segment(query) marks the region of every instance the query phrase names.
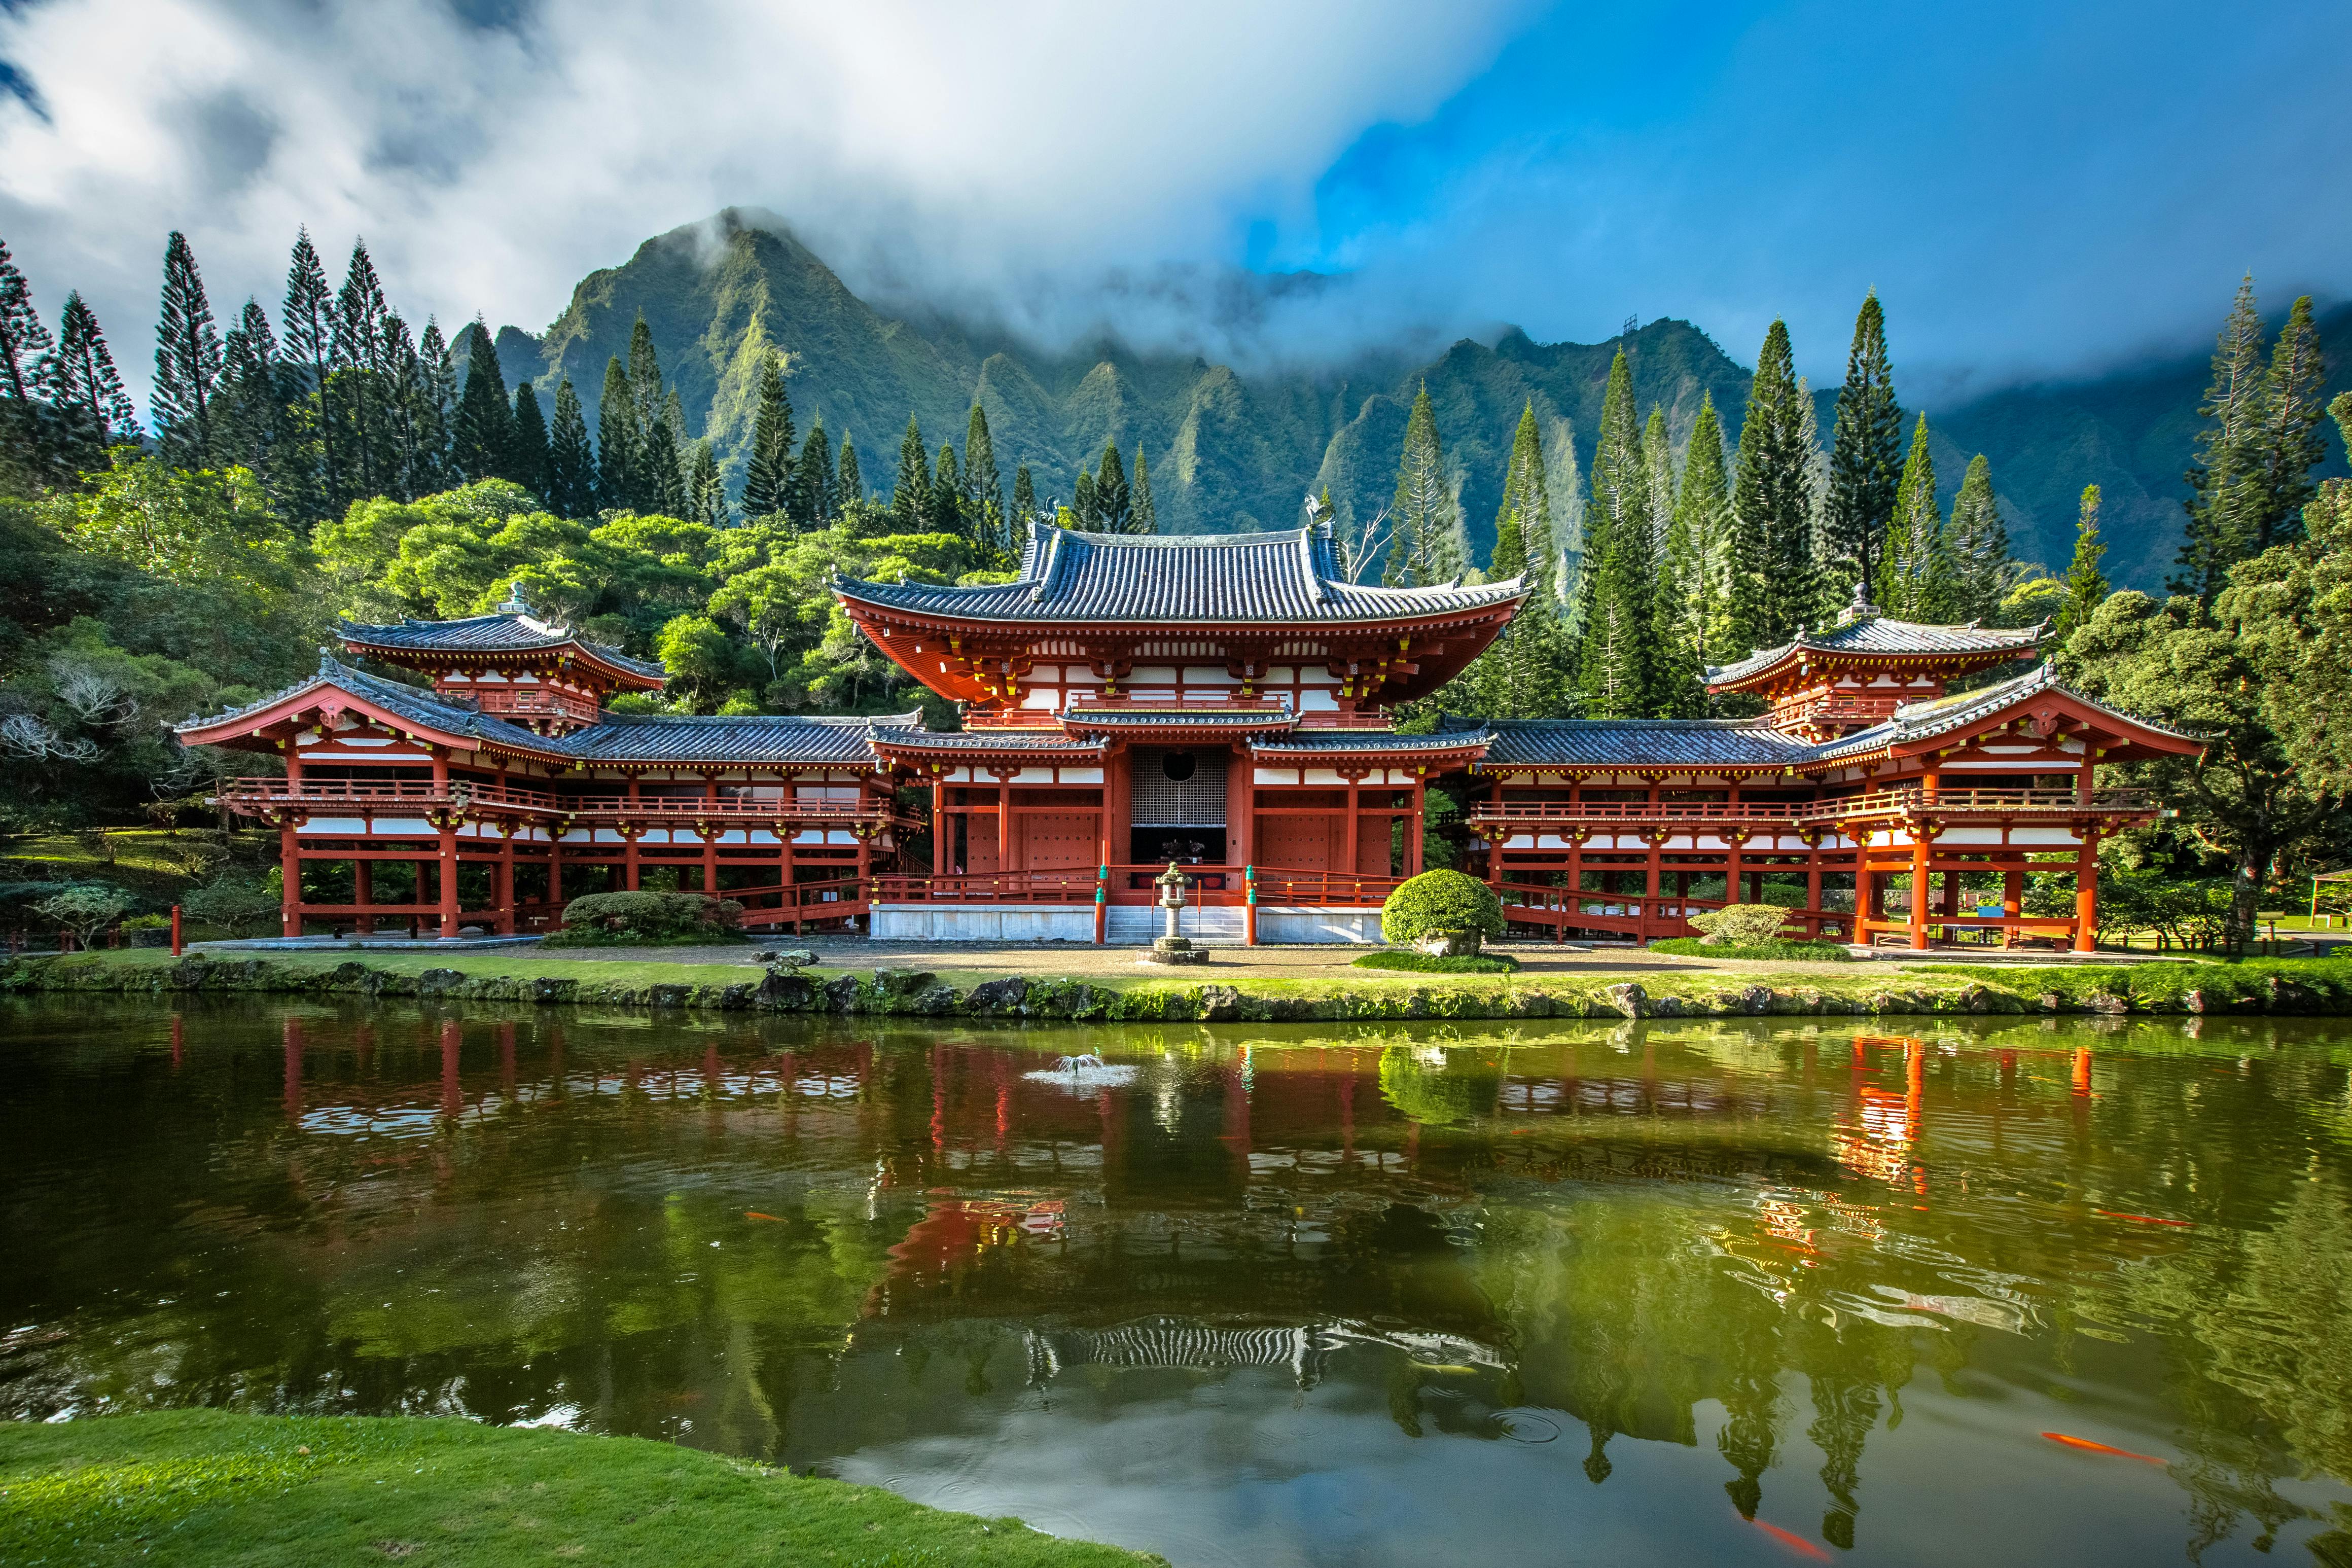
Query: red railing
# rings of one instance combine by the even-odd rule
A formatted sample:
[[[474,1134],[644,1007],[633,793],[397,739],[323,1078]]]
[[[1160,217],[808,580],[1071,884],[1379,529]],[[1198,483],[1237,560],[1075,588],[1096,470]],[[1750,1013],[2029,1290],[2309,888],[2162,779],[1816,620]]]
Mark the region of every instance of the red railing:
[[[1920,700],[1916,697],[1834,695],[1797,701],[1774,709],[1769,718],[1777,725],[1822,721],[1871,723],[1890,718],[1904,702]]]
[[[877,802],[819,802],[735,796],[719,797],[563,794],[453,779],[446,787],[430,780],[353,780],[261,777],[226,781],[218,797],[234,809],[433,807],[598,820],[776,822],[810,826],[912,822],[893,805]]]
[[[1095,867],[1063,869],[933,876],[883,876],[874,879],[876,902],[941,903],[1092,903],[1099,882]]]
[[[1506,882],[1496,888],[1507,920],[1515,923],[1546,925],[1563,936],[1568,930],[1606,931],[1642,940],[1697,934],[1686,917],[1720,909],[1727,900],[1682,896],[1619,895],[1583,889]],[[1825,935],[1846,935],[1854,929],[1856,918],[1852,911],[1811,909],[1789,909],[1783,927],[1784,933],[1816,940]]]
[[[479,711],[487,714],[559,715],[586,723],[596,723],[601,717],[599,704],[594,700],[540,688],[468,688],[461,693],[444,693],[471,698]]]
[[[841,920],[868,911],[867,885],[851,878],[738,889],[720,889],[719,897],[745,905],[741,923],[747,927],[776,926],[789,923],[797,928],[810,921]]]
[[[1473,824],[1501,825],[1581,822],[1784,823],[1791,825],[1830,823],[1864,816],[1971,814],[2004,815],[2147,814],[2157,809],[2144,792],[2115,789],[2095,791],[2086,798],[2071,789],[1946,789],[1934,792],[1911,787],[1804,802],[1610,802],[1502,801],[1474,804],[1467,816]]]

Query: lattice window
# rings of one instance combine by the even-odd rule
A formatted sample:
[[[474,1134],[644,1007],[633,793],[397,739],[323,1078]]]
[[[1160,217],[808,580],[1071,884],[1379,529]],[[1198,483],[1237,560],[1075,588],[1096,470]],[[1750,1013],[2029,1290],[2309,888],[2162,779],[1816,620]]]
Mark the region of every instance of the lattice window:
[[[1133,826],[1223,826],[1226,822],[1226,787],[1229,753],[1221,750],[1139,746],[1131,750]]]

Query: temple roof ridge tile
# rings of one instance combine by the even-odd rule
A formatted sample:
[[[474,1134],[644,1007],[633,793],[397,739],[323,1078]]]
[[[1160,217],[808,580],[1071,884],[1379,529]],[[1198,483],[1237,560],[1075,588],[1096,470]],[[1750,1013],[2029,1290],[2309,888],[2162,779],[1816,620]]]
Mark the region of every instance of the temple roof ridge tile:
[[[1970,655],[2012,651],[2021,656],[2043,641],[2047,622],[2016,629],[1986,627],[1978,623],[1939,625],[1902,620],[1870,611],[1826,629],[1803,631],[1787,641],[1724,666],[1706,668],[1704,678],[1708,686],[1720,686],[1762,673],[1797,650],[1818,653],[1927,657],[1940,654]]]
[[[666,667],[659,662],[635,658],[609,646],[590,640],[562,623],[545,620],[527,611],[504,610],[484,615],[449,619],[406,619],[391,623],[337,622],[337,631],[346,641],[387,648],[405,648],[424,652],[493,655],[532,652],[572,644],[622,668],[649,679],[666,679]]]

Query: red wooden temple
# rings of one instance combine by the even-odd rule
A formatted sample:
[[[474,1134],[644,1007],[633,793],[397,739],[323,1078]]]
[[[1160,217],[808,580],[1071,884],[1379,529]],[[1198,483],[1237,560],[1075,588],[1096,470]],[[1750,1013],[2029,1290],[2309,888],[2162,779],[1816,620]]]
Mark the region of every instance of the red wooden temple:
[[[2094,863],[2100,837],[2156,810],[2137,795],[2096,787],[2096,764],[2193,752],[2196,743],[2067,691],[2044,666],[1997,679],[2040,648],[2040,631],[1905,624],[1856,604],[1836,626],[1707,674],[1711,689],[1758,695],[1769,710],[1753,721],[1520,721],[1448,717],[1427,733],[1399,732],[1392,710],[1441,689],[1496,636],[1526,595],[1523,583],[1393,588],[1349,582],[1323,529],[1181,539],[1044,531],[1009,584],[961,587],[840,580],[835,592],[858,628],[908,673],[961,709],[960,730],[929,731],[917,713],[883,717],[668,716],[611,711],[613,693],[659,689],[664,673],[510,605],[468,620],[344,627],[345,650],[406,679],[323,658],[315,678],[254,705],[180,727],[184,741],[275,752],[286,772],[227,785],[226,804],[278,826],[286,875],[285,931],[522,931],[550,925],[579,893],[661,883],[739,900],[751,926],[845,924],[890,939],[1147,942],[1159,928],[1151,877],[1173,859],[1192,868],[1188,931],[1214,942],[1376,941],[1381,900],[1422,866],[1434,781],[1474,835],[1470,868],[1497,887],[1515,925],[1556,935],[1642,940],[1688,933],[1686,916],[1735,899],[1786,904],[1791,931],[1915,946],[1972,929],[2090,946],[2096,924]],[[2021,898],[2028,868],[2078,874],[2072,912],[2028,914]],[[2000,904],[1960,902],[1962,884],[1999,878]]]

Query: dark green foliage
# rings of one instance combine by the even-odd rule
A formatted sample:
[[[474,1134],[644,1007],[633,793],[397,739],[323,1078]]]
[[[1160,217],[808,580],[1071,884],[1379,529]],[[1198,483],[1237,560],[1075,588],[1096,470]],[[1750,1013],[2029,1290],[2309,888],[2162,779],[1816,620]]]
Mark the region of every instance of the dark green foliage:
[[[1410,945],[1426,933],[1475,931],[1490,938],[1500,938],[1507,929],[1500,903],[1493,890],[1480,881],[1457,870],[1429,870],[1402,881],[1384,900],[1382,911],[1382,940],[1396,945]]]
[[[211,407],[223,365],[223,349],[197,266],[184,236],[175,229],[167,239],[158,324],[154,378],[151,394],[151,412],[158,441],[169,461],[184,467],[205,467],[213,460],[215,436]]]
[[[1447,468],[1433,402],[1424,384],[1412,400],[1398,463],[1395,492],[1390,507],[1394,541],[1382,581],[1391,585],[1418,586],[1458,581],[1465,565],[1461,519]]]
[[[1866,298],[1857,320],[1844,382],[1839,393],[1830,465],[1830,484],[1822,521],[1822,539],[1829,557],[1845,581],[1839,596],[1853,583],[1874,584],[1879,579],[1881,545],[1895,517],[1899,471],[1904,460],[1902,412],[1893,391],[1882,308],[1874,289]]]
[[[1787,940],[1709,944],[1697,938],[1673,938],[1648,942],[1647,951],[1681,956],[1760,961],[1851,962],[1853,956],[1843,944],[1833,942]]]
[[[583,407],[568,376],[559,385],[555,400],[555,416],[549,444],[545,503],[558,516],[572,520],[594,515],[596,486],[595,460],[586,426]]]
[[[2100,568],[2106,548],[2100,528],[2101,493],[2098,485],[2085,487],[2081,499],[2076,545],[2065,579],[2066,597],[2053,631],[2061,646],[2080,627],[2087,623],[2108,595],[2109,585]]]
[[[454,470],[466,481],[512,477],[513,446],[512,416],[495,346],[483,322],[478,319],[460,334],[467,363],[464,386],[455,413]]]
[[[1419,973],[1512,973],[1521,968],[1519,961],[1507,954],[1428,954],[1408,950],[1369,952],[1353,959],[1352,967]]]
[[[27,282],[8,252],[5,241],[0,241],[0,393],[16,404],[29,404],[37,389],[38,366],[54,345],[35,305]]]
[[[637,436],[629,384],[618,356],[608,359],[601,397],[597,441],[597,492],[600,508],[606,510],[634,509],[637,503]]]
[[[797,523],[809,528],[828,527],[837,517],[835,456],[820,413],[813,426],[793,469],[794,501],[789,510]]]
[[[1159,532],[1156,503],[1152,496],[1143,447],[1139,440],[1136,450],[1130,496],[1132,515],[1131,532],[1148,535]]]
[[[1105,444],[1092,489],[1096,524],[1102,531],[1123,534],[1135,531],[1131,489],[1124,461],[1115,438]]]
[[[1970,461],[1946,527],[1953,574],[1950,615],[1957,622],[1985,621],[1994,616],[2011,584],[2013,569],[2006,524],[2000,514],[1986,456],[1979,452]]]
[[[1673,668],[1703,672],[1721,653],[1728,612],[1727,596],[1731,517],[1721,426],[1710,395],[1706,395],[1693,426],[1689,447],[1676,490],[1661,566],[1658,634]]]
[[[687,462],[675,425],[666,416],[667,409],[657,409],[656,416],[645,427],[639,450],[641,510],[667,516],[685,516],[688,513]]]
[[[688,506],[683,515],[714,529],[729,527],[730,517],[724,482],[710,444],[706,440],[695,442],[689,482]]]
[[[1100,521],[1095,493],[1095,481],[1093,474],[1081,468],[1075,481],[1071,509],[1077,521],[1077,527],[1090,531],[1098,530]]]
[[[1874,596],[1886,615],[1902,619],[1936,625],[1951,618],[1956,574],[1939,505],[1927,417],[1920,414],[1898,489],[1893,519],[1887,528]]]
[[[986,558],[1001,558],[1005,551],[1010,535],[1001,472],[994,453],[992,435],[983,406],[975,400],[968,416],[963,476],[967,513],[971,520],[972,538]]]
[[[1520,609],[1442,700],[1440,704],[1495,719],[1560,717],[1574,705],[1574,673],[1559,598],[1546,458],[1540,432],[1531,405],[1526,407],[1514,442],[1488,580],[1525,579],[1529,591]]]
[[[338,447],[352,459],[347,476],[355,495],[380,495],[394,489],[397,467],[389,421],[393,390],[383,374],[383,328],[389,309],[363,242],[355,242],[344,283],[336,297],[332,320],[331,379],[337,390],[336,412],[342,423]],[[502,377],[497,384],[499,424],[508,423]]]
[[[927,531],[975,537],[965,513],[964,481],[953,446],[944,442],[940,448],[930,484],[930,520]]]
[[[1016,558],[1025,545],[1039,508],[1033,475],[1026,462],[1017,465],[1010,505],[1011,510],[1004,543],[1006,552]]]
[[[929,458],[918,421],[910,415],[901,444],[891,504],[895,530],[909,534],[929,531],[934,516],[931,500]]]
[[[259,878],[236,873],[226,873],[187,891],[180,900],[184,919],[194,924],[216,927],[236,937],[257,935],[279,924],[283,908],[279,895]]]
[[[1776,320],[1767,332],[1749,390],[1734,471],[1727,657],[1784,643],[1816,614],[1820,594],[1812,552],[1812,509],[1803,416],[1786,325]]]
[[[2252,485],[2256,498],[2252,552],[2259,553],[2276,544],[2296,542],[2304,537],[2303,510],[2315,491],[2309,471],[2326,455],[2323,428],[2326,373],[2309,295],[2295,299],[2275,344],[2266,375]]]
[[[539,498],[546,498],[550,488],[548,477],[551,456],[551,441],[534,388],[528,380],[518,383],[514,390],[511,416],[508,477]]]
[[[248,299],[238,321],[225,336],[222,374],[215,395],[216,461],[246,467],[259,475],[273,476],[279,466],[279,452],[289,437],[276,341],[266,314],[257,301]]]
[[[747,520],[789,512],[796,433],[780,357],[771,353],[763,363],[742,495],[742,511]]]
[[[744,908],[740,903],[688,892],[624,891],[586,896],[571,901],[565,908],[563,927],[546,940],[548,946],[617,945],[740,940],[739,922]]]
[[[127,394],[94,313],[77,291],[69,293],[62,314],[55,353],[43,363],[43,381],[47,396],[62,409],[73,409],[78,422],[94,433],[97,444],[102,447],[120,441],[135,441],[140,434],[137,412]]]
[[[845,434],[840,450],[832,493],[836,514],[852,504],[866,506],[868,501],[853,438]]]
[[[305,228],[299,231],[290,257],[286,295],[281,310],[281,353],[288,375],[287,388],[290,400],[309,405],[311,415],[301,440],[299,460],[310,513],[322,516],[349,497],[341,455],[334,438],[337,423],[330,383],[333,334],[333,302],[320,261]],[[427,330],[437,342],[438,331]]]
[[[1629,361],[1621,350],[1611,370],[1592,467],[1585,519],[1579,682],[1587,716],[1597,718],[1654,717],[1664,693],[1653,597],[1657,578],[1653,483],[1634,409]]]

